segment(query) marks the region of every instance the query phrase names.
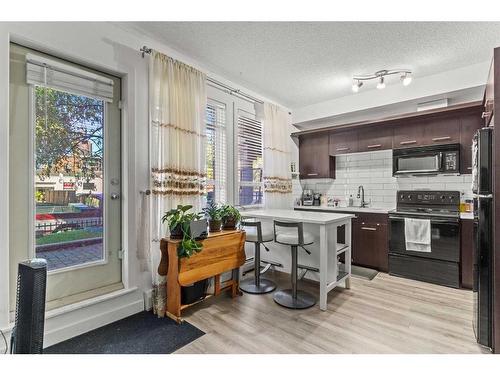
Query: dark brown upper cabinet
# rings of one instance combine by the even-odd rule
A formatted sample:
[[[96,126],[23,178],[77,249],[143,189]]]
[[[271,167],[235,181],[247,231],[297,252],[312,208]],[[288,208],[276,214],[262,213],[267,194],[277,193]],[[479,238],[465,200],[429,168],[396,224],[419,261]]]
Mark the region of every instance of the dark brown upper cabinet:
[[[484,124],[484,111],[493,106],[493,98],[488,99],[488,91],[483,103],[477,102],[461,104],[441,109],[430,110],[423,113],[415,113],[389,118],[337,126],[326,129],[293,133],[300,139],[299,154],[299,165],[301,178],[335,178],[335,155],[389,149],[417,147],[442,144],[461,143],[461,174],[471,174],[471,153],[472,137],[475,131]]]
[[[331,157],[329,153],[329,140],[328,133],[319,133],[300,136],[299,141],[299,170],[301,179],[324,178],[335,178],[335,158]]]
[[[425,144],[424,126],[419,126],[417,121],[409,121],[404,123],[399,123],[394,127],[393,148],[395,149],[402,148],[417,147]]]
[[[359,129],[358,134],[358,151],[360,152],[381,150],[392,149],[393,137],[393,130],[392,126],[388,125],[382,125],[378,126],[372,126]]]
[[[331,132],[329,138],[329,151],[330,155],[337,155],[342,154],[353,153],[358,152],[358,132],[356,128],[351,130],[336,132]]]
[[[424,122],[423,126],[424,128],[424,136],[423,145],[429,145],[460,143],[460,116],[446,117],[440,117],[431,118]]]

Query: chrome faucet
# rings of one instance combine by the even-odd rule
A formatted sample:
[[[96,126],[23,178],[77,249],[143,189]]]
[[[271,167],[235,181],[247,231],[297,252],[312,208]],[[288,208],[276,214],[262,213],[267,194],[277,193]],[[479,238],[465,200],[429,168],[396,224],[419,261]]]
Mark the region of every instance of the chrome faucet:
[[[365,195],[364,188],[361,184],[358,188],[357,197],[358,199],[361,198],[360,207],[363,208],[367,206],[368,204],[369,203],[365,201]]]

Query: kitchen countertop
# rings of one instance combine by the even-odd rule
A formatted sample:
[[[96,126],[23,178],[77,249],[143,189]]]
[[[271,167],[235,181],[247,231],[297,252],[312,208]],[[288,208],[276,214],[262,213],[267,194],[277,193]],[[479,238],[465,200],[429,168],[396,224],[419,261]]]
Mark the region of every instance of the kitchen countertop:
[[[472,212],[464,212],[460,213],[460,219],[472,220],[474,217]]]
[[[307,210],[311,211],[315,210],[317,211],[332,212],[359,212],[372,213],[387,214],[396,208],[385,208],[367,207],[363,208],[359,207],[341,207],[319,206],[295,206],[294,209],[297,210]],[[473,212],[461,212],[460,215],[460,219],[467,220],[473,220]]]
[[[341,221],[352,218],[354,215],[342,213],[322,212],[301,212],[289,209],[261,209],[259,210],[255,210],[243,211],[243,216],[262,218],[268,218],[288,220],[293,220],[305,223],[316,224],[330,224],[339,221]]]
[[[366,207],[363,208],[354,206],[350,207],[342,207],[320,206],[295,206],[294,209],[297,210],[314,210],[330,212],[357,212],[376,213],[385,214],[396,208],[388,208]]]

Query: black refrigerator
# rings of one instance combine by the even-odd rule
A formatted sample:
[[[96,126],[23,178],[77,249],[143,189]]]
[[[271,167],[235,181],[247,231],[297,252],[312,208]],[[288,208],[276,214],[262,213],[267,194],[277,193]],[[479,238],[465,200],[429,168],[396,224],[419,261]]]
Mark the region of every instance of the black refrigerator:
[[[474,315],[473,326],[478,343],[491,348],[492,344],[492,285],[493,235],[492,226],[493,222],[492,161],[492,136],[493,128],[486,127],[478,130],[474,136],[472,150],[472,188],[474,200],[474,236],[473,263],[473,281]]]

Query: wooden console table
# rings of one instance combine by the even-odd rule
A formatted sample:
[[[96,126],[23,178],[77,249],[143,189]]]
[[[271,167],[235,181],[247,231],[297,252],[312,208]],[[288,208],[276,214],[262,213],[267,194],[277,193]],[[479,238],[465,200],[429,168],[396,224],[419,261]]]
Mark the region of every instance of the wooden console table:
[[[214,295],[218,295],[224,290],[230,289],[232,298],[239,294],[239,269],[244,263],[246,258],[244,248],[246,235],[244,231],[238,230],[228,230],[219,232],[210,233],[207,239],[201,241],[203,249],[189,258],[178,258],[177,249],[180,240],[162,239],[160,244],[161,260],[158,269],[159,274],[167,277],[167,288],[166,311],[167,316],[179,323],[182,322],[181,313],[184,309],[200,301],[187,305],[181,305],[181,287],[209,278],[214,277]],[[220,274],[233,270],[232,279],[221,283]]]

